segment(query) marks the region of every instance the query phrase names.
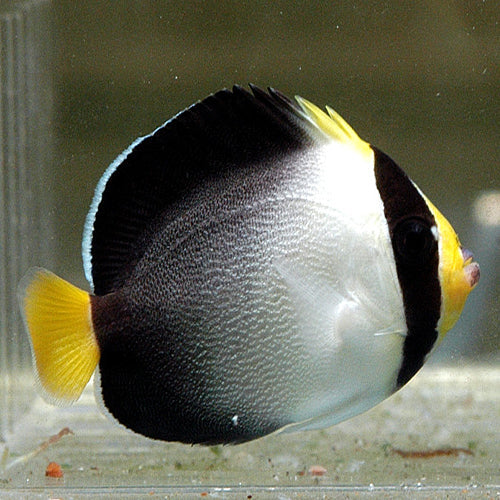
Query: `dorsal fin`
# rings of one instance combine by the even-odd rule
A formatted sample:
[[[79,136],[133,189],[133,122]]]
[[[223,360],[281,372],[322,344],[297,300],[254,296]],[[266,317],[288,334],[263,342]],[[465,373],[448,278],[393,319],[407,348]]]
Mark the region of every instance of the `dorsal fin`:
[[[328,115],[315,105],[302,97],[296,96],[297,101],[308,116],[324,133],[341,142],[349,145],[357,149],[362,153],[372,155],[372,150],[369,144],[361,139],[353,129],[338,113],[328,106],[326,106]]]
[[[96,295],[106,294],[120,287],[142,254],[142,249],[136,244],[152,220],[210,177],[223,174],[230,169],[255,166],[261,161],[284,156],[312,145],[329,141],[332,137],[346,143],[349,136],[362,142],[342,119],[331,119],[312,104],[298,97],[299,106],[275,90],[264,91],[251,85],[252,94],[237,85],[232,90],[222,90],[193,105],[177,115],[149,135],[137,140],[111,164],[99,182],[86,222],[83,243],[83,255],[86,275]]]

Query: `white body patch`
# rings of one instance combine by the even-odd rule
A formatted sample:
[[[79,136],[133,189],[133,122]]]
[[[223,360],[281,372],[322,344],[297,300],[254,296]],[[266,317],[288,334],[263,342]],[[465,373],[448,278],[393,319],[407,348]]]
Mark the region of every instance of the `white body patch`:
[[[332,425],[369,408],[392,392],[400,365],[406,326],[402,296],[397,276],[390,238],[381,200],[375,184],[373,166],[355,150],[335,142],[319,148],[315,161],[320,161],[316,179],[308,179],[310,207],[304,222],[304,235],[287,257],[275,260],[275,266],[287,287],[290,300],[294,303],[297,313],[297,330],[304,345],[305,359],[297,359],[297,368],[303,370],[307,384],[302,386],[303,395],[302,402],[294,409],[293,420],[301,423],[296,428],[314,428]]]

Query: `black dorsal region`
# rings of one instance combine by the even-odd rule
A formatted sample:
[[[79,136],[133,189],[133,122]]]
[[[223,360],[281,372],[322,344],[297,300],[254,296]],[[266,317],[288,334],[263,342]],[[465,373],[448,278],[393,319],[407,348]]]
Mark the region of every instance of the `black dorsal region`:
[[[312,143],[316,127],[297,105],[273,89],[267,92],[251,86],[253,94],[237,86],[231,90],[222,90],[186,109],[148,136],[138,140],[111,165],[99,183],[87,222],[84,243],[84,257],[87,276],[95,294],[102,295],[116,290],[122,285],[144,251],[144,243],[141,238],[153,220],[212,176],[227,175],[229,169],[256,168],[261,162],[283,157]]]

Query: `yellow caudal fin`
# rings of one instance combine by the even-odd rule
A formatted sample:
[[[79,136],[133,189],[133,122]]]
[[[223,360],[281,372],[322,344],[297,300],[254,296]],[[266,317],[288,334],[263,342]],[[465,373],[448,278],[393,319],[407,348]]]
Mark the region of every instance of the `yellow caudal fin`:
[[[43,396],[52,404],[70,404],[78,399],[93,373],[99,360],[99,349],[92,325],[90,302],[90,295],[44,269],[34,268],[26,275],[20,286],[20,297],[21,307],[30,336],[35,365]]]

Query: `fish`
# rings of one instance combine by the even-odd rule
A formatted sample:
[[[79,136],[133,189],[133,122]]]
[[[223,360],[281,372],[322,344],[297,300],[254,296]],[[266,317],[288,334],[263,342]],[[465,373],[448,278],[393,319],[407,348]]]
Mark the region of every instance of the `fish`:
[[[453,227],[390,156],[360,138],[341,116],[327,106],[325,112],[301,96],[292,100],[276,90],[250,86],[250,91],[238,85],[215,93],[185,109],[150,134],[135,141],[107,168],[96,188],[84,228],[82,250],[85,273],[91,292],[84,291],[42,268],[30,269],[20,285],[19,297],[32,348],[37,387],[48,402],[63,405],[76,401],[93,375],[95,396],[104,412],[127,429],[152,439],[206,445],[243,443],[272,433],[325,428],[365,411],[400,389],[414,376],[460,315],[469,292],[477,285],[481,272],[470,251],[462,247]]]

